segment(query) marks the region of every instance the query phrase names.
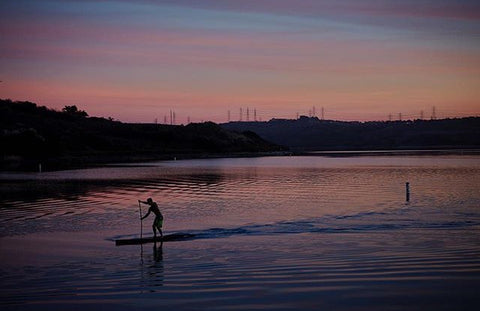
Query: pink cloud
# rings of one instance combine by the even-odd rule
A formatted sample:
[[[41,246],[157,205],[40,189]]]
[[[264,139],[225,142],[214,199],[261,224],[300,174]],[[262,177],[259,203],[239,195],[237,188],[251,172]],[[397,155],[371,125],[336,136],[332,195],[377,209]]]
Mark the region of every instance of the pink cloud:
[[[218,31],[149,29],[119,29],[112,27],[105,27],[100,32],[94,24],[79,28],[59,28],[52,23],[44,22],[35,27],[36,23],[32,22],[13,27],[7,28],[7,41],[3,46],[1,54],[4,58],[72,63],[105,64],[137,66],[163,65],[170,66],[210,66],[220,68],[251,70],[340,73],[397,72],[423,69],[436,71],[444,67],[435,66],[436,63],[452,64],[462,71],[473,71],[471,64],[478,63],[478,58],[470,52],[460,50],[455,52],[389,41],[341,38],[323,40],[300,34],[277,33],[261,34],[225,33]],[[31,36],[30,40],[23,40],[23,36]]]

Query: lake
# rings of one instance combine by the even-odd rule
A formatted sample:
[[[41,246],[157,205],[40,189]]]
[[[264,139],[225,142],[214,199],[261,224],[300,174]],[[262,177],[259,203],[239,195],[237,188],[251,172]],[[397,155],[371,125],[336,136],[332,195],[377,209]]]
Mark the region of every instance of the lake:
[[[336,157],[321,155],[307,156],[191,160],[130,164],[88,169],[38,173],[1,173],[0,254],[0,306],[2,310],[149,310],[156,307],[171,310],[474,310],[480,303],[480,155],[406,155]],[[138,199],[145,200],[149,197],[156,201],[165,217],[164,233],[192,233],[193,238],[182,241],[115,247],[116,239],[143,236],[151,235],[152,216],[140,223]],[[406,201],[406,181],[410,186],[410,201]],[[148,207],[142,204],[142,214]]]

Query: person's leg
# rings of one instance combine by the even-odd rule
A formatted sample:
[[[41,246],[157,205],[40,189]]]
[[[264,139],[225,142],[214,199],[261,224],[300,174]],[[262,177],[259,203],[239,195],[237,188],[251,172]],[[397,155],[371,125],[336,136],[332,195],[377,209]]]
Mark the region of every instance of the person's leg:
[[[152,227],[154,235],[154,238],[156,238],[156,228],[155,223]]]
[[[162,225],[163,227],[163,219],[156,219],[155,224],[156,227],[161,237],[163,238]]]

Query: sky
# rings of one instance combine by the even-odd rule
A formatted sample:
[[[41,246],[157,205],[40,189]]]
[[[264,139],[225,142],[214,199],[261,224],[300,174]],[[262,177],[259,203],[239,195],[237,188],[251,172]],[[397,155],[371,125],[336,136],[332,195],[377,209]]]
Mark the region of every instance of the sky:
[[[94,116],[110,117],[126,122],[170,122],[170,110],[175,112],[176,124],[207,121],[222,122],[240,120],[254,120],[266,121],[272,118],[294,118],[298,115],[320,114],[323,108],[325,119],[366,121],[371,120],[408,119],[431,118],[434,106],[436,118],[474,116],[480,116],[480,1],[426,0],[186,0],[157,1],[149,0],[0,0],[0,98],[32,101],[56,110],[72,104]]]

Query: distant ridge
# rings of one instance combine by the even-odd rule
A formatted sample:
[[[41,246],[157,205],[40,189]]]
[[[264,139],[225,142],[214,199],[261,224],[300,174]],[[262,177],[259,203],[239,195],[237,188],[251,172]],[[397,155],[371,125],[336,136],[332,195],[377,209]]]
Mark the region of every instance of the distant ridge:
[[[66,106],[62,112],[49,109],[31,102],[14,102],[10,100],[0,100],[0,110],[1,130],[0,143],[2,151],[1,170],[38,170],[38,165],[42,164],[44,169],[57,169],[81,167],[106,163],[139,161],[163,159],[242,155],[251,155],[281,151],[285,149],[266,141],[252,132],[246,131],[238,132],[227,130],[212,122],[194,123],[188,125],[130,124],[103,118],[91,117],[84,111],[78,110],[76,106]]]
[[[251,131],[256,133],[264,139],[280,145],[286,146],[294,150],[310,151],[331,150],[377,150],[394,149],[465,148],[480,148],[480,117],[474,117],[434,120],[353,122],[326,120],[321,120],[316,117],[307,117],[303,116],[296,120],[280,119],[273,119],[267,122],[231,122],[220,125],[225,129],[239,131]]]

